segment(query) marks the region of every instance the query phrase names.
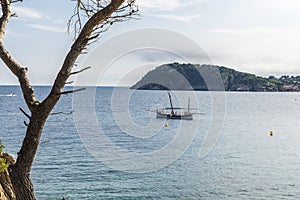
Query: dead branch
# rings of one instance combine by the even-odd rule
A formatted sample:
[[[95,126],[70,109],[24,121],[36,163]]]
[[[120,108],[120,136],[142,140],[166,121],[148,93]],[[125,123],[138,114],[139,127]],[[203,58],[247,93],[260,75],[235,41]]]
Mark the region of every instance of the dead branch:
[[[69,30],[70,26],[75,24],[74,32],[78,35],[72,46],[65,59],[62,67],[56,78],[50,93],[46,99],[41,103],[51,107],[55,105],[59,98],[61,94],[67,94],[61,91],[67,81],[67,79],[70,75],[72,69],[77,60],[80,55],[85,53],[84,50],[91,41],[89,38],[92,36],[107,30],[109,26],[116,21],[122,21],[121,19],[127,20],[134,14],[139,10],[135,4],[135,0],[112,0],[108,1],[104,0],[81,0],[76,2],[76,8],[73,15],[70,19],[68,25]],[[89,18],[88,16],[85,24],[82,28],[79,26],[81,19],[84,15],[83,11],[88,12]],[[95,40],[98,38],[92,38]],[[120,6],[122,9],[120,10]]]
[[[95,33],[95,35],[90,37],[88,40],[93,40],[97,38],[98,38],[99,34],[98,32],[96,35]]]
[[[20,111],[29,119],[31,119],[31,116],[24,111],[21,107],[19,107]]]
[[[73,113],[74,111],[73,110],[69,112],[58,112],[52,113],[49,115],[56,115],[60,114],[69,115]]]
[[[35,97],[34,92],[30,84],[27,74],[27,68],[23,68],[17,61],[16,62],[6,49],[4,45],[3,44],[3,37],[5,33],[7,24],[10,18],[11,18],[10,1],[8,0],[1,0],[2,15],[0,19],[0,57],[5,64],[18,79],[22,90],[25,101],[27,105],[31,112],[32,112],[37,105],[37,104],[31,102],[38,102],[36,98]],[[18,2],[17,0],[13,2]]]
[[[67,94],[86,90],[84,88],[68,91],[62,91],[78,58],[90,42],[97,39],[100,33],[107,30],[114,23],[129,19],[137,10],[134,5],[135,0],[77,0],[77,5],[74,11],[74,14],[69,21],[69,27],[74,25],[75,39],[67,55],[53,84],[49,95],[40,103],[35,97],[33,88],[31,86],[27,74],[27,68],[22,67],[9,53],[3,43],[3,39],[7,26],[8,22],[12,16],[10,5],[23,0],[0,0],[1,11],[0,12],[0,58],[4,63],[19,80],[25,101],[31,113],[30,123],[24,122],[27,127],[26,133],[20,150],[18,154],[16,163],[12,167],[10,173],[10,178],[16,194],[16,199],[35,199],[34,194],[33,185],[30,179],[30,173],[32,166],[38,147],[44,125],[49,115],[62,94]],[[24,113],[27,117],[29,116]]]
[[[85,68],[78,71],[72,72],[71,71],[70,75],[74,75],[82,72],[91,68],[91,66],[89,66]]]
[[[71,84],[75,81],[69,81],[64,84]]]
[[[11,0],[11,4],[14,3],[18,2],[22,2],[24,0]]]
[[[68,32],[74,31],[75,36],[75,38],[82,28],[82,23],[85,19],[83,18],[89,18],[95,14],[100,10],[103,9],[109,5],[109,1],[101,0],[79,0],[76,4],[73,14],[70,18],[68,22]],[[138,7],[135,3],[135,0],[129,0],[121,6],[108,18],[99,27],[103,28],[105,24],[111,26],[114,22],[118,22],[111,19],[115,18],[114,19],[118,18],[119,20],[118,21],[125,21],[131,19],[135,15],[137,15],[138,11]],[[99,32],[99,33],[104,32],[104,30]]]
[[[82,91],[86,90],[86,88],[78,88],[80,89],[66,91],[60,93],[60,95],[64,94],[68,94]]]
[[[40,145],[43,145],[50,142],[50,140],[48,140],[41,142]]]

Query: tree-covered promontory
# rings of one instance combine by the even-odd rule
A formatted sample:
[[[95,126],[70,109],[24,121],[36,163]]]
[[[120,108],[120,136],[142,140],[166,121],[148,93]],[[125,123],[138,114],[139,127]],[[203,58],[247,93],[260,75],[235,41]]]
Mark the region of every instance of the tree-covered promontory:
[[[291,76],[285,75],[278,78],[274,76],[265,77],[257,76],[253,74],[241,72],[223,66],[211,65],[189,64],[171,63],[162,65],[149,72],[139,81],[131,87],[131,89],[152,90],[164,90],[168,89],[173,90],[196,90],[207,91],[208,89],[203,77],[202,77],[200,72],[206,69],[214,69],[218,70],[220,74],[223,81],[225,91],[300,91],[300,76]],[[214,78],[213,76],[208,78]]]

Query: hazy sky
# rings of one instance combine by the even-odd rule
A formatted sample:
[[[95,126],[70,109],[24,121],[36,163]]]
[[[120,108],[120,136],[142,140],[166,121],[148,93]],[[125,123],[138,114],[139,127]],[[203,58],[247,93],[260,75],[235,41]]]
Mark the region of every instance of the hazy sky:
[[[90,47],[90,52],[100,46],[102,41],[107,41],[122,33],[140,28],[159,28],[174,31],[187,37],[194,41],[205,50],[212,63],[229,67],[242,71],[265,76],[267,75],[300,74],[300,0],[295,0],[138,0],[140,11],[140,19],[114,25],[109,32],[105,33],[99,42]],[[76,1],[64,0],[26,0],[22,3],[15,4],[13,9],[19,17],[11,19],[4,41],[11,55],[24,66],[28,67],[30,79],[33,84],[51,84],[55,77],[71,44],[73,36],[66,33],[67,21],[72,14]],[[131,71],[137,71],[126,76],[126,83],[130,84],[141,78],[146,71],[140,69],[148,70],[163,62],[182,61],[174,58],[170,53],[163,53],[162,59],[158,53],[142,51],[135,54],[129,53],[126,59],[114,62],[114,66],[107,70],[108,75],[99,82],[104,85],[112,85],[116,83],[122,74]],[[1,61],[0,68],[0,84],[16,84],[17,80],[6,68]],[[104,50],[113,53],[114,48]],[[93,65],[100,65],[102,61],[99,61]],[[90,56],[81,57],[82,61]],[[136,67],[148,65],[148,68]],[[131,63],[136,68],[130,68]],[[190,55],[194,55],[191,49]],[[183,48],[189,50],[182,44]]]

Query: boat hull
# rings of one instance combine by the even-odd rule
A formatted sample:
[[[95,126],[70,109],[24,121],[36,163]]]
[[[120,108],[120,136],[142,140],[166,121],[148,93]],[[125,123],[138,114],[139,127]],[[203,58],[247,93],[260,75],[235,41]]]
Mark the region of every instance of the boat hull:
[[[173,119],[186,120],[193,120],[193,115],[192,113],[180,114],[176,114],[166,113],[158,111],[156,113],[156,117],[159,118]]]

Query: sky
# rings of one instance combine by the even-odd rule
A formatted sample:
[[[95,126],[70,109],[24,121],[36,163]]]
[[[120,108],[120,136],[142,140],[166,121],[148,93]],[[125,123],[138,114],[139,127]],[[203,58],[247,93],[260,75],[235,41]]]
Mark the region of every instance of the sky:
[[[114,24],[111,29],[103,34],[98,42],[89,47],[89,53],[79,58],[79,68],[90,64],[94,71],[88,72],[80,79],[85,80],[87,85],[96,83],[87,81],[97,77],[96,85],[131,85],[141,78],[147,72],[160,64],[177,61],[182,62],[187,61],[174,54],[174,48],[182,48],[189,57],[188,61],[197,62],[213,64],[229,67],[240,71],[252,73],[263,76],[273,75],[278,76],[287,74],[292,75],[300,75],[300,1],[296,0],[137,0],[140,9],[138,19]],[[75,7],[76,1],[66,0],[26,0],[13,5],[13,10],[19,16],[10,20],[4,40],[5,45],[12,56],[23,66],[28,68],[28,74],[32,84],[37,85],[47,85],[52,84],[72,43],[74,34],[67,34],[67,22]],[[136,50],[128,48],[126,53],[118,51],[123,44],[114,42],[122,38],[133,43],[132,38],[133,34],[128,38],[122,36],[131,31],[148,29],[150,28],[159,29],[171,34],[170,38],[165,36],[161,43],[170,43],[170,49],[152,49],[135,46]],[[18,84],[17,80],[1,61],[0,66],[0,84]],[[189,47],[184,40],[175,41],[176,35],[186,37],[188,41],[192,41],[200,47],[209,59],[202,60],[191,58],[197,56],[194,49]],[[112,59],[106,67],[98,56],[104,51],[110,55]],[[144,33],[135,37],[141,37],[145,40],[151,40],[153,35],[149,33]],[[97,70],[106,72],[95,77],[91,77]],[[177,46],[172,45],[171,39]]]

